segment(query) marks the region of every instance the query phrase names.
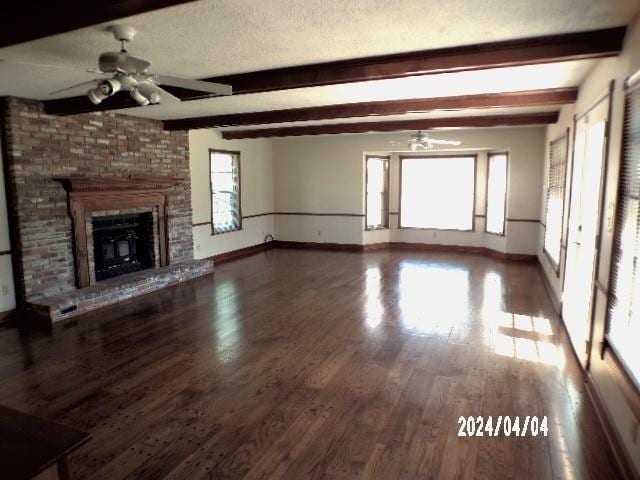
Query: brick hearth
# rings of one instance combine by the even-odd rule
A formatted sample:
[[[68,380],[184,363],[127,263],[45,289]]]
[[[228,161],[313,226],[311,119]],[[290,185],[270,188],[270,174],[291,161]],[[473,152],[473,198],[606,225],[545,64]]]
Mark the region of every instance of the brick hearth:
[[[174,265],[140,271],[105,280],[93,286],[75,290],[59,296],[52,296],[31,302],[30,307],[33,312],[44,319],[48,319],[54,322],[70,318],[80,314],[158,290],[162,288],[209,274],[213,272],[213,262],[206,260],[191,260]]]

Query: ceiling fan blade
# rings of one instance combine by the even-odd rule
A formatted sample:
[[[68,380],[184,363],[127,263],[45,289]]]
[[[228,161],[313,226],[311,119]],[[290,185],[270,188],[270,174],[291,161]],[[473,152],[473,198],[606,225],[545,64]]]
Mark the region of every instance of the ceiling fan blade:
[[[429,138],[428,142],[433,144],[450,145],[461,145],[461,142],[459,141],[446,140]]]
[[[163,75],[152,75],[151,79],[157,84],[177,87],[190,90],[194,90],[213,94],[217,96],[223,96],[232,95],[232,87],[229,85],[211,82],[187,79],[183,78]]]
[[[54,95],[71,90],[80,88],[81,87],[86,87],[92,85],[96,86],[96,80],[89,80],[91,81],[87,81],[83,82],[61,89],[50,92],[49,95]]]

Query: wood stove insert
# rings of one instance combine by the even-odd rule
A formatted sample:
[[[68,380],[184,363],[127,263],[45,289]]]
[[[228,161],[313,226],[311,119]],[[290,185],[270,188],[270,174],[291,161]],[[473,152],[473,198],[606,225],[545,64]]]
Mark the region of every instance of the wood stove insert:
[[[95,277],[97,281],[115,277],[121,275],[154,267],[153,215],[150,211],[145,213],[97,217],[92,219],[94,256],[94,267]]]

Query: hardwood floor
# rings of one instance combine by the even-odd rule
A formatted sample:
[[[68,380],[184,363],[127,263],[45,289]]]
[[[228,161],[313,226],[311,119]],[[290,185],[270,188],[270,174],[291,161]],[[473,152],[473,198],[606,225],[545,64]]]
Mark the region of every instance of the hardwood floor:
[[[341,479],[437,479],[460,478],[495,479],[617,479],[612,456],[586,392],[576,360],[572,356],[535,265],[503,262],[474,255],[377,251],[369,253],[273,250],[219,266],[215,275],[155,293],[44,332],[20,333],[13,329],[0,329],[0,403],[92,433],[94,438],[70,457],[71,478],[80,479]],[[458,437],[458,416],[548,416],[548,437]]]

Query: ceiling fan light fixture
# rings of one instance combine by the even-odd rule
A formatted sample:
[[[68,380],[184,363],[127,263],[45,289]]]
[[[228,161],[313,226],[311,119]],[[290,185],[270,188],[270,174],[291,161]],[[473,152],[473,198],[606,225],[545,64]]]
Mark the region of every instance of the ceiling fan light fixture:
[[[141,106],[145,106],[150,104],[150,100],[141,93],[139,91],[137,88],[134,88],[130,90],[130,96]]]
[[[95,88],[91,89],[87,92],[87,96],[89,97],[90,101],[96,105],[100,104],[102,101],[122,89],[122,83],[115,78],[107,79],[100,82],[98,84]]]
[[[87,95],[89,99],[94,105],[98,105],[99,104],[105,99],[110,95],[108,95],[104,94],[102,90],[98,87],[93,88],[87,91]]]
[[[160,104],[161,102],[161,95],[156,92],[152,92],[149,97],[150,103],[153,104]]]

